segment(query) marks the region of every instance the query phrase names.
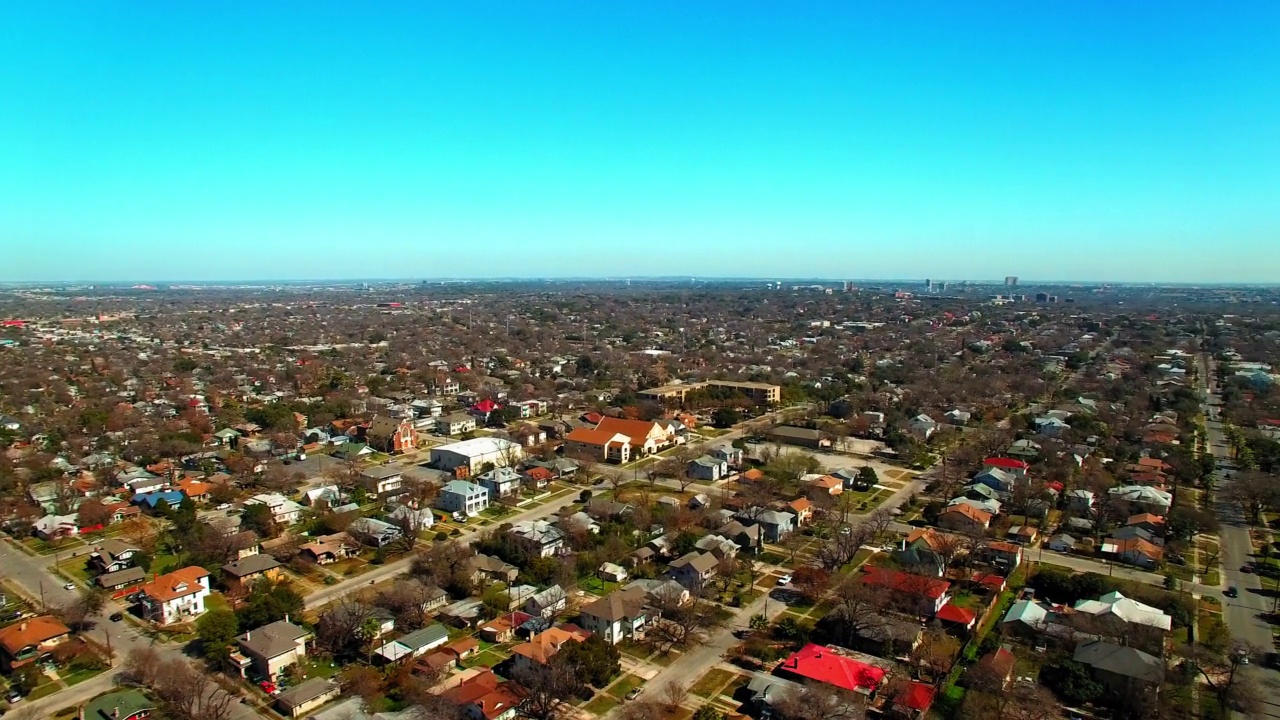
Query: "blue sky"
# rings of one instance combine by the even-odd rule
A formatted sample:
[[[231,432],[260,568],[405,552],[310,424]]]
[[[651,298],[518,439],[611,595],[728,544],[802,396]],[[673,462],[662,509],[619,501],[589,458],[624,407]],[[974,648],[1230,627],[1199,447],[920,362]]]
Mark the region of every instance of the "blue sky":
[[[993,278],[1272,282],[1280,274],[1280,4],[1240,2],[1221,8],[1182,2],[606,3],[308,3],[304,14],[270,2],[5,3],[0,13],[0,280],[104,280],[643,275]]]

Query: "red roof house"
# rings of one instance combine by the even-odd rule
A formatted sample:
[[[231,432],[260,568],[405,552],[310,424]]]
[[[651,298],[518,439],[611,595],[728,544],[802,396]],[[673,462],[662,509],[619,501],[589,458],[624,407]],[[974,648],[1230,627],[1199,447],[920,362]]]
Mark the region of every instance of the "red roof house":
[[[970,609],[957,606],[949,602],[939,610],[936,615],[937,619],[961,627],[966,631],[971,630],[977,619],[976,613]]]
[[[851,658],[838,654],[828,647],[810,643],[805,646],[785,660],[779,667],[781,672],[805,679],[828,684],[847,690],[869,695],[876,691],[884,680],[886,673],[884,669],[857,661]]]
[[[1019,474],[1025,474],[1030,467],[1028,463],[1024,461],[1012,458],[1000,457],[990,457],[983,460],[984,466],[1000,468],[1000,469]]]
[[[936,696],[936,688],[916,681],[911,681],[903,691],[898,694],[894,700],[892,708],[896,716],[910,718],[923,718],[930,708]]]
[[[478,413],[488,414],[502,408],[502,406],[490,399],[484,399],[472,406],[471,410]]]
[[[876,566],[864,566],[863,584],[884,588],[901,598],[918,601],[918,611],[922,614],[934,615],[948,602],[951,583],[944,580],[922,576]]]

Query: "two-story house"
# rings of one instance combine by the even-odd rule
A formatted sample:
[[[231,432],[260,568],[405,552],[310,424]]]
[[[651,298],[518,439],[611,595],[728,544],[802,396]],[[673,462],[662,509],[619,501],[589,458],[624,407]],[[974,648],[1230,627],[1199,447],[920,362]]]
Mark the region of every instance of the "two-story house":
[[[402,471],[390,465],[383,465],[365,469],[360,475],[360,482],[366,491],[379,497],[384,498],[398,494],[402,489],[403,484]]]
[[[475,516],[487,509],[489,504],[489,492],[485,487],[461,480],[455,480],[444,484],[437,498],[437,507],[448,512],[461,512],[468,516]]]
[[[477,429],[477,420],[474,416],[464,413],[455,413],[435,419],[435,427],[437,434],[448,436],[454,436],[473,431]]]
[[[649,619],[646,609],[647,593],[641,588],[636,588],[617,590],[582,608],[579,622],[580,626],[596,635],[613,646],[627,638],[640,639]]]
[[[297,522],[300,518],[303,509],[301,505],[289,499],[278,493],[257,494],[244,502],[246,506],[261,504],[266,506],[271,513],[273,521],[279,526],[288,526]]]
[[[272,556],[265,554],[253,554],[222,566],[223,580],[229,589],[240,592],[247,592],[252,584],[260,579],[277,580],[283,572],[281,563]]]
[[[726,461],[709,455],[704,455],[690,461],[686,468],[686,473],[689,477],[714,482],[728,474],[728,466]]]
[[[157,577],[142,586],[136,595],[144,618],[161,625],[166,625],[176,622],[193,620],[205,612],[205,600],[210,593],[209,579],[210,573],[202,567],[189,566]]]
[[[671,577],[687,589],[696,590],[701,588],[716,575],[719,564],[719,560],[711,553],[704,553],[693,551],[670,563]]]
[[[90,553],[89,564],[94,571],[102,574],[116,572],[132,566],[133,562],[132,558],[142,550],[133,544],[125,541],[111,538],[102,541],[94,552]]]
[[[306,644],[311,635],[307,630],[293,624],[286,619],[272,623],[245,633],[237,638],[239,653],[232,654],[232,659],[239,667],[244,677],[248,668],[252,667],[257,677],[274,682],[285,669],[303,661],[307,655]]]
[[[509,497],[518,493],[522,483],[522,478],[519,472],[513,468],[505,466],[500,466],[481,474],[476,479],[479,484],[488,490],[491,498]]]
[[[542,557],[551,557],[561,554],[565,548],[565,536],[563,531],[555,525],[545,521],[538,520],[534,521],[523,521],[512,525],[508,533],[519,541],[532,554]]]

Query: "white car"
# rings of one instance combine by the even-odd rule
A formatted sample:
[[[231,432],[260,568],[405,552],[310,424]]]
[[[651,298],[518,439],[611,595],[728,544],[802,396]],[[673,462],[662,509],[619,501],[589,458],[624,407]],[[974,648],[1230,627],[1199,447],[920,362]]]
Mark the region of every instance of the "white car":
[[[792,574],[789,573],[784,575],[777,580],[777,586],[783,586],[787,585],[791,583],[793,578]]]
[[[65,590],[72,591],[76,589],[76,584],[69,582],[63,585]]]

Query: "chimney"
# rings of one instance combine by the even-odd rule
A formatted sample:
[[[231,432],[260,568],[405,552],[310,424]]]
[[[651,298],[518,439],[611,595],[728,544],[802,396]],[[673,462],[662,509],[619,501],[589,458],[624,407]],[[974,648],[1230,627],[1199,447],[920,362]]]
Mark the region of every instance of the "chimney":
[[[251,631],[245,633],[245,641],[247,641],[251,640]]]
[[[19,631],[26,631],[28,627],[28,622],[24,621],[19,626]]]
[[[290,621],[290,617],[288,613],[286,613],[286,615],[284,619],[286,623],[289,623]]]
[[[113,718],[118,718],[119,716],[119,708],[117,707],[113,707],[111,714],[112,719]]]

